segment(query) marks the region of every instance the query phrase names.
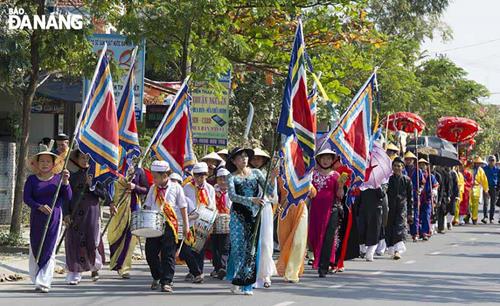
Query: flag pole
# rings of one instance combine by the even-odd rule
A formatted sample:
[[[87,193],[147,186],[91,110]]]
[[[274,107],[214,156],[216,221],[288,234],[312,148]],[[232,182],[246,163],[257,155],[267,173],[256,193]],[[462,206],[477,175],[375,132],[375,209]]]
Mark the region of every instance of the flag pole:
[[[175,101],[179,98],[181,91],[184,87],[188,83],[190,79],[190,75],[188,75],[183,82],[180,88],[177,92],[172,102],[163,117],[161,122],[157,128],[150,141],[147,147],[138,163],[138,168],[142,167],[142,164],[144,160],[148,154],[151,149],[152,146],[164,124],[173,106]]]
[[[92,80],[85,99],[82,105],[82,109],[73,133],[71,142],[69,146],[68,153],[65,158],[64,163],[63,169],[66,169],[69,161],[70,153],[72,150],[76,141],[76,135],[80,127],[84,115],[87,111],[86,109],[92,90],[92,86],[96,80],[99,68],[107,49],[107,43],[105,43],[100,55]],[[36,256],[36,261],[38,265],[40,258],[47,233],[50,221],[51,220],[55,204],[57,200],[62,184],[62,175],[61,177],[52,200],[51,206],[51,210],[46,221]]]
[[[420,209],[420,204],[421,206],[420,200],[420,196],[418,193],[418,192],[420,189],[419,167],[418,162],[419,159],[418,156],[418,132],[416,128],[414,129],[415,145],[415,155],[417,160],[416,165],[416,172],[417,198],[417,206],[418,212]]]
[[[388,136],[389,124],[389,120],[390,114],[388,111],[386,117],[385,135],[385,148],[383,149],[386,149],[389,143]]]

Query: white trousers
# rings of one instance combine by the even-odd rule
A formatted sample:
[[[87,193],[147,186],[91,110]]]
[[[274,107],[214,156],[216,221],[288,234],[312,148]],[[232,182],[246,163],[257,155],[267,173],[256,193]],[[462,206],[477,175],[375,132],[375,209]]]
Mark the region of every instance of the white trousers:
[[[395,252],[399,252],[397,253],[402,254],[405,252],[406,252],[406,247],[404,242],[402,241],[400,241],[393,246],[388,248],[388,254],[391,256],[393,256]]]
[[[385,239],[381,239],[377,245],[376,252],[378,254],[384,254],[387,248],[387,245]]]
[[[259,244],[260,243],[259,265],[257,269],[257,278],[255,288],[263,288],[265,283],[271,283],[271,276],[278,274],[276,268],[273,258],[273,214],[272,207],[270,202],[266,201],[262,208],[261,217]]]
[[[30,245],[29,258],[29,272],[32,283],[38,288],[43,287],[47,288],[51,288],[51,285],[53,277],[56,264],[55,260],[55,256],[56,246],[53,250],[50,258],[43,268],[39,269],[35,256],[34,251]],[[59,222],[60,225],[58,229],[57,237],[59,237],[61,230],[62,220],[62,216]]]
[[[72,272],[68,271],[66,277],[66,282],[80,282],[82,278],[81,273],[79,272]]]

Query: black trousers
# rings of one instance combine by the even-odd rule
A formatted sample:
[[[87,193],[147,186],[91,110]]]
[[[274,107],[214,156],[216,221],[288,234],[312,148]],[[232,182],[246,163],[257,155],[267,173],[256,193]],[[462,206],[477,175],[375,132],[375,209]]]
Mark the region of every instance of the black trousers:
[[[212,248],[213,264],[216,272],[222,269],[226,270],[227,266],[227,262],[230,250],[230,241],[229,234],[212,234],[211,236]]]
[[[483,205],[483,210],[484,218],[488,218],[488,211],[489,213],[489,219],[491,220],[494,218],[498,193],[494,186],[493,188],[490,188],[488,192],[490,196],[489,200],[485,199],[483,199],[484,204]],[[488,208],[488,203],[489,205],[489,211]]]
[[[192,253],[196,264],[201,273],[203,273],[204,265],[205,254],[206,246],[204,246],[202,250],[199,252],[198,252],[193,249],[191,249],[191,253]],[[183,259],[185,258],[180,257]]]
[[[437,216],[438,230],[442,231],[445,227],[446,221],[447,208],[447,204],[443,203],[440,203],[442,204],[437,207],[436,208],[437,212]]]
[[[359,231],[359,243],[369,246],[377,245],[381,237],[381,233],[383,220],[383,206],[381,202],[377,203],[372,202],[368,203],[364,202],[360,202],[358,223]]]
[[[328,271],[330,266],[332,266],[335,264],[330,262],[332,252],[333,245],[335,241],[335,235],[336,235],[339,223],[339,209],[333,206],[332,211],[327,227],[323,243],[320,254],[319,269],[319,274],[326,274]]]
[[[162,285],[169,284],[173,281],[174,274],[175,272],[176,254],[179,244],[175,244],[175,238],[172,230],[169,226],[165,226],[165,232],[163,236],[152,238],[147,238],[145,248],[147,262],[150,268],[151,274],[154,280],[159,280]],[[190,247],[183,245],[179,256],[184,260],[188,266],[190,273],[196,276],[202,274],[198,268],[198,265],[191,251]]]

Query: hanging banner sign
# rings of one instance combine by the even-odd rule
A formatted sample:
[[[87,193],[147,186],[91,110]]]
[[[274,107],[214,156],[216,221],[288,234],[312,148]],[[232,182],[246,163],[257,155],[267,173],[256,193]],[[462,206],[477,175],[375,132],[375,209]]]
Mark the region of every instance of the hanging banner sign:
[[[191,91],[192,100],[191,105],[192,121],[193,143],[198,144],[214,146],[227,146],[228,138],[229,112],[229,102],[231,91],[231,73],[229,72],[219,80],[223,88],[221,95],[217,95],[214,90],[208,88],[206,83],[198,83],[194,85]]]

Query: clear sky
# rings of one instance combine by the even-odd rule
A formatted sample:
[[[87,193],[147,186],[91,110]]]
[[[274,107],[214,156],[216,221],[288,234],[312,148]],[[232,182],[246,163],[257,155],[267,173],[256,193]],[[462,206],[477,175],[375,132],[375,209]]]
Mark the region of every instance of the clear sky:
[[[453,38],[449,41],[443,42],[440,37],[435,37],[434,41],[427,41],[423,44],[422,49],[427,51],[428,55],[433,57],[439,54],[445,54],[457,64],[468,72],[468,78],[472,79],[486,86],[491,93],[491,96],[482,102],[489,103],[500,104],[500,0],[452,0],[442,19],[453,31]]]

